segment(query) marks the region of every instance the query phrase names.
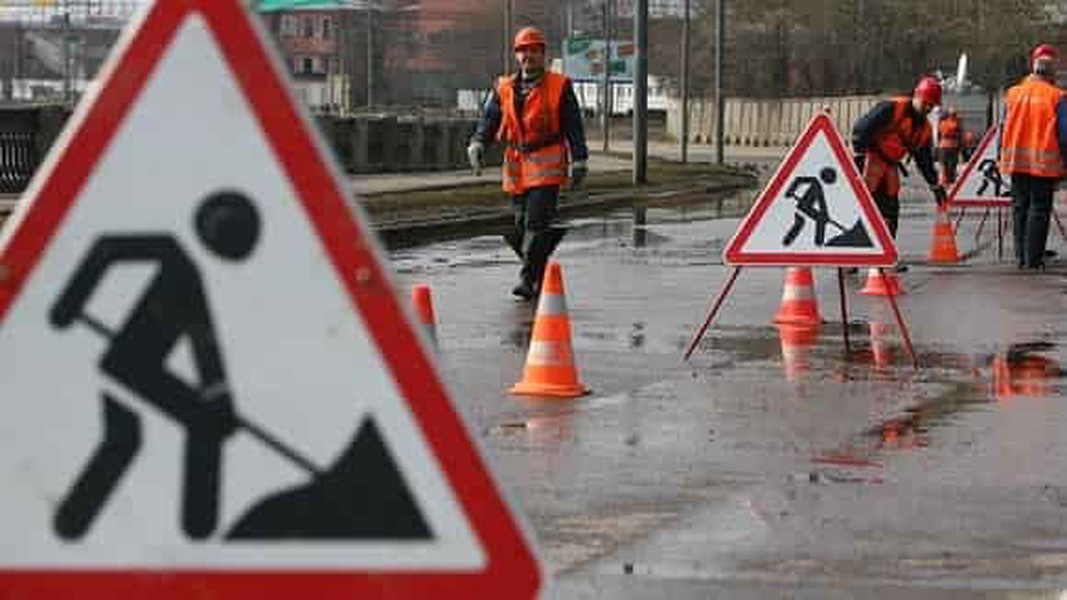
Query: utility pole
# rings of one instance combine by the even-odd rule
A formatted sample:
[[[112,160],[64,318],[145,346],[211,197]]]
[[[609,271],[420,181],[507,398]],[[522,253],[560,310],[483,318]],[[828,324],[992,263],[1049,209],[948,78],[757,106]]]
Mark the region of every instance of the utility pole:
[[[63,89],[63,94],[64,102],[69,106],[73,101],[73,44],[72,27],[69,0],[64,0],[63,5],[63,29],[62,34],[63,56],[63,74],[64,78]]]
[[[510,74],[513,51],[510,41],[513,34],[512,15],[512,0],[504,0],[504,20],[503,25],[504,29],[503,36],[503,66],[502,73],[506,75]]]
[[[602,7],[602,29],[605,45],[602,59],[604,68],[601,95],[601,120],[603,151],[607,153],[609,149],[611,110],[611,60],[612,56],[611,49],[610,17],[611,13],[609,4],[610,0],[604,0]]]
[[[636,48],[636,61],[633,90],[633,185],[639,185],[647,183],[647,131],[648,127],[647,116],[648,68],[648,19],[649,5],[648,0],[635,0],[635,23],[634,40]]]
[[[690,40],[690,0],[684,0],[683,7],[684,12],[682,34],[681,69],[681,125],[680,148],[680,159],[683,164],[688,162],[689,114],[690,76],[689,68]]]
[[[716,164],[724,164],[724,128],[725,104],[723,80],[725,13],[725,0],[715,0],[715,46],[716,50],[714,68],[714,93],[716,106],[715,115],[716,137],[715,141],[716,155]]]
[[[369,109],[374,103],[374,89],[375,85],[374,60],[373,12],[371,3],[367,2],[366,9],[366,71],[367,77],[366,84],[367,88],[366,95],[366,105]]]

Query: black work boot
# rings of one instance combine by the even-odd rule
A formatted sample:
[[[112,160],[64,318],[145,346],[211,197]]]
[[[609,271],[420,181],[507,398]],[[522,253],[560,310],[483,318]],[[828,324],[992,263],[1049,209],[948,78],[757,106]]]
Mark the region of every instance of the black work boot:
[[[526,281],[522,281],[511,290],[512,294],[524,300],[529,301],[535,299],[539,293],[533,285]]]

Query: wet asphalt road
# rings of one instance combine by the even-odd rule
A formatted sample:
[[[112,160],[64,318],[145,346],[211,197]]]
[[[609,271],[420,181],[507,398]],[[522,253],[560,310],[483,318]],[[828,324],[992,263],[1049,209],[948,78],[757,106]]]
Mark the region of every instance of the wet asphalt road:
[[[1063,373],[1067,304],[1067,260],[1054,261],[1044,274],[1025,274],[998,260],[988,224],[978,251],[973,238],[978,219],[966,218],[957,239],[962,252],[974,251],[965,266],[925,265],[934,211],[915,191],[905,210],[898,246],[912,269],[901,277],[907,294],[899,298],[922,368],[912,368],[885,299],[859,295],[863,273],[847,279],[852,352],[844,349],[835,271],[817,269],[815,290],[825,323],[816,334],[798,334],[770,324],[782,294],[782,268],[744,269],[721,314],[688,364],[680,355],[729,272],[719,256],[739,220],[717,202],[648,208],[642,218],[629,209],[573,222],[555,257],[562,264],[579,374],[594,393],[578,400],[537,400],[513,398],[504,391],[520,377],[533,318],[533,306],[509,297],[519,264],[496,235],[436,243],[390,253],[402,292],[422,282],[433,288],[442,372],[490,455],[499,477],[528,518],[552,577],[547,598],[1057,598],[1067,586],[1067,410]],[[1049,245],[1067,256],[1067,246],[1053,228]]]

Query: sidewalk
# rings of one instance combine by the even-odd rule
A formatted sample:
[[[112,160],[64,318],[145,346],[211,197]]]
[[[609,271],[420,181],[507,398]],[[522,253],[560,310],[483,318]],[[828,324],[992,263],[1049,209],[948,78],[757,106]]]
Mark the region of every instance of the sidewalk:
[[[478,184],[498,184],[500,180],[499,166],[485,167],[481,176],[474,176],[470,170],[393,173],[351,176],[352,186],[356,194],[365,196],[384,193],[423,190],[445,189]],[[623,172],[632,170],[632,142],[628,140],[611,141],[608,154],[602,153],[600,140],[590,139],[589,173]],[[727,146],[725,150],[725,162],[731,164],[768,161],[777,162],[785,155],[787,148],[755,148]],[[649,142],[649,156],[666,160],[678,160],[680,151],[677,143]],[[704,144],[690,144],[688,151],[690,161],[711,163],[715,160],[715,147]]]

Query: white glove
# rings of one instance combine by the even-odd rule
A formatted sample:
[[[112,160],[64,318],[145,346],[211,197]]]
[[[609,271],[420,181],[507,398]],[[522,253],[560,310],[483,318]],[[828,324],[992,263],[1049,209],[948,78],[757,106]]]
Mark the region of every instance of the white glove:
[[[467,148],[467,153],[470,165],[472,170],[476,176],[480,176],[482,171],[482,166],[484,147],[480,141],[472,140]]]

